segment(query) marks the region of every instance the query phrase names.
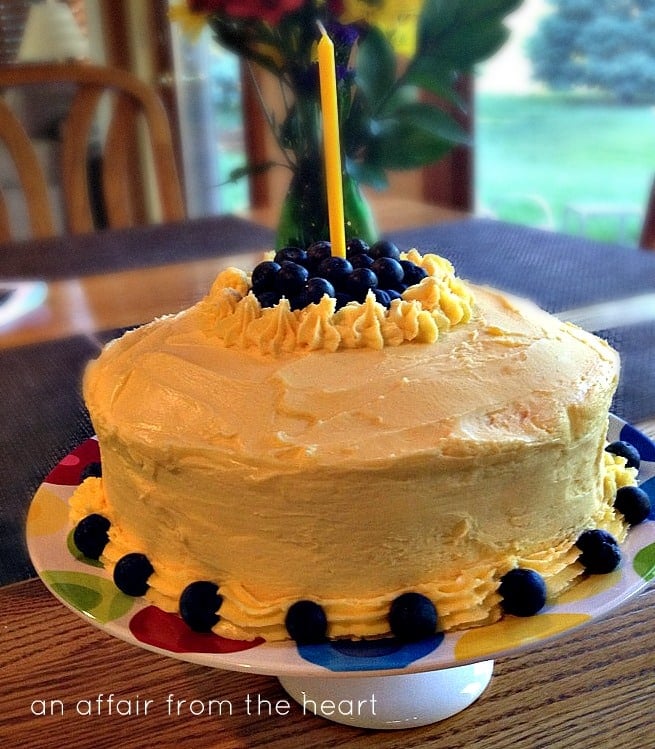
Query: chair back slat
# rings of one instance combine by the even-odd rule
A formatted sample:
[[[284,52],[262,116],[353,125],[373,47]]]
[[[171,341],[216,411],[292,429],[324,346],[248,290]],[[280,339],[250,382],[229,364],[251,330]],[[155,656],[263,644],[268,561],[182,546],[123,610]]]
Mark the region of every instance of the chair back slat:
[[[90,86],[78,89],[71,105],[68,116],[62,130],[62,150],[61,154],[62,186],[64,193],[64,204],[68,231],[72,234],[89,232],[94,230],[93,214],[89,194],[87,158],[80,158],[80,154],[87,155],[89,142],[98,104],[103,92],[102,88]]]
[[[72,233],[88,232],[96,228],[94,212],[89,192],[88,159],[93,137],[99,132],[97,112],[106,113],[101,102],[108,101],[109,120],[101,158],[103,175],[100,180],[104,212],[109,228],[121,228],[147,222],[146,213],[138,208],[144,201],[135,194],[135,185],[141,189],[147,184],[142,174],[142,162],[137,146],[148,145],[155,186],[155,202],[159,209],[151,213],[152,220],[175,221],[184,219],[186,215],[176,162],[172,136],[164,106],[155,91],[131,73],[117,69],[77,62],[65,63],[39,63],[0,65],[0,92],[26,86],[52,84],[74,85],[76,91],[69,110],[61,126],[61,177],[66,231]],[[19,174],[26,201],[33,236],[50,236],[56,233],[54,218],[48,202],[47,182],[34,151],[24,128],[0,95],[0,141],[4,141]],[[137,137],[136,120],[140,123],[139,133],[147,133],[148,138]]]
[[[127,227],[136,221],[136,202],[132,188],[134,184],[126,179],[130,162],[137,156],[137,117],[138,111],[131,100],[120,95],[115,103],[113,115],[106,135],[103,156],[104,167],[103,172],[103,185],[106,198],[106,207],[110,222],[114,227]]]
[[[0,97],[0,139],[3,143],[15,166],[16,173],[24,195],[29,219],[33,236],[40,238],[50,236],[54,233],[54,221],[48,195],[47,185],[43,170],[27,133],[22,125],[6,103]],[[5,217],[3,221],[9,225],[8,214],[5,201],[3,201]]]

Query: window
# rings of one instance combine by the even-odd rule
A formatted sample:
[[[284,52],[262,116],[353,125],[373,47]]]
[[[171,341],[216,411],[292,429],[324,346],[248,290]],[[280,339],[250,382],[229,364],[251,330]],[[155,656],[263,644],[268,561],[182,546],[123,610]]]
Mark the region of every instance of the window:
[[[568,8],[576,7],[577,21],[567,16],[563,21],[575,30],[581,44],[601,35],[608,44],[594,67],[607,77],[620,66],[610,50],[623,46],[612,42],[627,32],[627,18],[622,26],[613,16],[621,4],[580,0],[527,0],[510,19],[512,35],[507,45],[481,69],[476,82],[476,193],[478,213],[510,221],[631,245],[636,245],[655,163],[655,122],[653,102],[639,96],[629,97],[612,88],[595,83],[590,76],[565,83],[563,69],[548,82],[544,74],[548,57],[565,58],[567,48],[557,49],[552,39],[529,55],[530,44],[542,32],[544,22],[559,24]],[[535,77],[536,66],[542,69],[541,81]],[[634,2],[635,8],[651,4]]]

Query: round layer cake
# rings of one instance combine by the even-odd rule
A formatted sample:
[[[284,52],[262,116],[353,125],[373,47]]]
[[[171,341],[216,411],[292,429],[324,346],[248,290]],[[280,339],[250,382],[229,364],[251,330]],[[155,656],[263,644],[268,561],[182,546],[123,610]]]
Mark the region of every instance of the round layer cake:
[[[110,344],[86,371],[84,394],[100,444],[103,478],[85,481],[72,500],[73,520],[98,512],[110,521],[109,540],[101,558],[110,571],[126,554],[143,554],[151,565],[146,594],[163,609],[178,611],[181,592],[198,580],[216,585],[220,598],[214,631],[229,638],[287,639],[285,616],[295,601],[313,601],[325,612],[329,637],[374,637],[389,633],[389,607],[402,593],[417,592],[435,605],[440,630],[490,623],[502,614],[498,589],[502,576],[516,567],[536,570],[554,596],[582,572],[575,543],[583,529],[604,528],[620,539],[625,530],[611,507],[617,484],[632,482],[623,465],[604,452],[610,402],[618,381],[618,355],[603,341],[540,310],[531,303],[461,282],[444,259],[413,257],[429,274],[385,309],[372,296],[336,311],[334,298],[293,311],[285,300],[264,310],[250,290],[250,276],[232,268],[221,274],[206,298],[181,314],[156,320]]]

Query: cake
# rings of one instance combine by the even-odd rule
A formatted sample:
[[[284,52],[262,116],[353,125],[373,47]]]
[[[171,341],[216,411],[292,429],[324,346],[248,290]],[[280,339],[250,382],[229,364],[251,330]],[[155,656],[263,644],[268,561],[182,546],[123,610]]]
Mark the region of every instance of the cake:
[[[70,501],[77,542],[89,556],[98,556],[124,593],[142,595],[166,611],[180,612],[191,627],[233,639],[373,638],[392,634],[407,638],[490,623],[507,614],[530,615],[593,569],[594,544],[616,558],[595,566],[613,569],[628,523],[614,505],[617,489],[635,484],[636,471],[625,457],[605,450],[610,403],[619,378],[619,358],[606,342],[520,299],[461,280],[446,258],[413,250],[399,255],[406,280],[387,292],[365,285],[356,299],[316,291],[311,302],[311,270],[292,281],[287,298],[269,277],[301,262],[264,260],[251,274],[232,267],[221,272],[206,297],[182,313],[158,319],[111,342],[87,368],[82,391],[99,441],[103,475],[86,478]]]

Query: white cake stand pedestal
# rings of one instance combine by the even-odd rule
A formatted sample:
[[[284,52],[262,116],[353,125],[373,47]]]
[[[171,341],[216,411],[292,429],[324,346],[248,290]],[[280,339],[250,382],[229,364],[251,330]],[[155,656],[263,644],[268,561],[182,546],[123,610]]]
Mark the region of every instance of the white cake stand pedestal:
[[[348,726],[375,729],[403,729],[421,726],[440,721],[458,713],[470,706],[484,692],[492,677],[494,661],[487,661],[433,671],[397,675],[332,677],[280,676],[278,680],[285,690],[302,708],[304,713],[311,713]]]

